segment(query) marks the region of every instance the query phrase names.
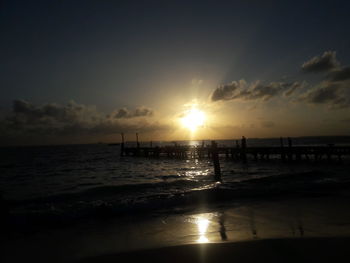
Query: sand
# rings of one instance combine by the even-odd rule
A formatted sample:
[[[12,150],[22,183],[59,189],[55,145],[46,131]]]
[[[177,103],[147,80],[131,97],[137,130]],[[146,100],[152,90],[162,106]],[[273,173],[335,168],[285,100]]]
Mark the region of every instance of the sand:
[[[49,262],[53,263],[72,262],[130,262],[138,261],[157,262],[256,262],[260,260],[264,262],[350,262],[350,213],[348,196],[319,196],[321,197],[261,200],[256,199],[201,208],[194,210],[173,210],[171,214],[155,212],[151,214],[130,215],[121,217],[83,221],[76,225],[34,229],[24,233],[14,233],[7,238],[0,235],[1,246],[0,262]]]
[[[142,250],[124,253],[120,253],[93,257],[81,260],[80,263],[89,263],[136,262],[189,262],[193,263],[198,262],[260,262],[313,262],[317,263],[322,262],[349,262],[350,258],[350,238],[295,238],[293,239],[273,239],[226,243],[206,244],[199,244],[176,246],[154,249]]]

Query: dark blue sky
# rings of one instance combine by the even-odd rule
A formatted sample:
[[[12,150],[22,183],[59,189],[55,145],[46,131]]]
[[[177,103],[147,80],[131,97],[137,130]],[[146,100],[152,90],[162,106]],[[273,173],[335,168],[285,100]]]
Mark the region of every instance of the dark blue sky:
[[[137,107],[141,105],[155,108],[160,107],[166,96],[193,96],[187,85],[194,79],[200,79],[206,83],[200,91],[196,90],[196,96],[207,97],[218,85],[241,79],[251,82],[259,80],[264,82],[306,80],[312,82],[319,81],[317,76],[304,76],[300,71],[301,64],[313,57],[329,50],[336,51],[338,60],[346,66],[350,60],[350,18],[349,13],[350,5],[349,1],[14,1],[1,1],[0,12],[0,56],[1,62],[0,71],[2,95],[0,99],[0,108],[9,110],[14,99],[22,99],[35,104],[54,103],[64,104],[70,100],[89,105],[95,105],[100,109],[107,112],[119,107]]]
[[[139,92],[156,92],[155,87],[157,82],[169,81],[173,78],[186,80],[194,75],[201,76],[214,69],[224,73],[220,83],[242,78],[250,80],[263,79],[269,81],[285,75],[296,74],[301,62],[326,50],[336,50],[341,59],[349,61],[350,36],[349,32],[350,20],[348,13],[350,4],[346,1],[180,1],[3,1],[1,8],[1,70],[2,88],[6,93],[1,99],[2,104],[9,105],[13,99],[21,98],[40,103],[53,101],[62,102],[72,99],[85,103],[109,105],[113,103],[125,103],[125,99],[129,96],[131,105]]]

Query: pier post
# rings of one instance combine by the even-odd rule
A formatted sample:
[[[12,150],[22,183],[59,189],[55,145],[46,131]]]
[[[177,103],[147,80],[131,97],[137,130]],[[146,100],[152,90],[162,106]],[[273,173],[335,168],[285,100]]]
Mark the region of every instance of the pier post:
[[[331,159],[332,154],[333,150],[333,146],[335,145],[332,144],[328,144],[327,155],[327,160],[330,164],[332,160]]]
[[[124,133],[121,133],[121,139],[122,139],[120,152],[120,156],[124,156],[125,150],[124,145],[125,147],[124,142]]]
[[[139,138],[138,137],[138,133],[136,133],[136,140],[138,150],[140,147]]]
[[[236,150],[234,152],[234,159],[238,161],[240,158],[240,148],[239,141],[237,140],[235,141],[236,145]]]
[[[246,150],[247,143],[246,145],[246,139],[243,135],[241,141],[241,158],[244,163],[248,162],[247,161]]]
[[[136,156],[139,156],[140,152],[140,145],[138,135],[138,133],[136,133],[136,146],[137,144],[136,151]]]
[[[160,147],[158,146],[157,145],[154,149],[154,157],[155,157],[159,158],[160,156]]]
[[[285,153],[284,148],[283,139],[284,138],[280,137],[280,141],[281,153],[281,160],[284,161],[285,161]]]
[[[214,179],[217,181],[221,181],[221,172],[219,159],[217,147],[217,143],[214,141],[212,141],[211,153],[214,167]]]

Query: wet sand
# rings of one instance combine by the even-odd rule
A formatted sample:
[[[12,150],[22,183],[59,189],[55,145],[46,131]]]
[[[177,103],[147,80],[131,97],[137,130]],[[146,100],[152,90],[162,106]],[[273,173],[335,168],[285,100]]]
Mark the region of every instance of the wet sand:
[[[94,262],[145,261],[150,258],[154,261],[175,262],[222,262],[232,261],[249,262],[261,260],[275,262],[308,261],[317,262],[335,262],[344,256],[349,258],[350,236],[350,215],[349,204],[350,198],[347,193],[343,195],[331,195],[303,198],[278,198],[266,200],[253,199],[209,206],[204,204],[200,207],[190,209],[181,207],[167,211],[156,211],[146,214],[136,214],[120,217],[90,220],[76,225],[53,228],[44,228],[26,233],[12,235],[7,239],[1,238],[3,251],[0,255],[2,262]]]
[[[350,238],[304,238],[302,239],[270,239],[231,243],[201,244],[177,246],[154,249],[152,249],[93,257],[80,261],[80,263],[94,263],[131,262],[187,262],[191,263],[200,262],[268,262],[346,262],[350,260],[350,253],[349,246]]]

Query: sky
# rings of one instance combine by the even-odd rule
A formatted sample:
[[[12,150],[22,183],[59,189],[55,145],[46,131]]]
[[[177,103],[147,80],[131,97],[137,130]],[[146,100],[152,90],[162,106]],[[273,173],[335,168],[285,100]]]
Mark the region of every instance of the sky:
[[[249,138],[291,136],[350,135],[350,19],[348,12],[350,5],[348,1],[134,1],[10,1],[2,0],[0,4],[0,75],[1,79],[0,116],[0,145],[115,142],[120,140],[120,132],[124,132],[129,140],[134,140],[134,133],[138,132],[141,140],[229,139],[244,136]],[[183,120],[194,108],[205,115],[204,121],[194,128],[185,126]]]

